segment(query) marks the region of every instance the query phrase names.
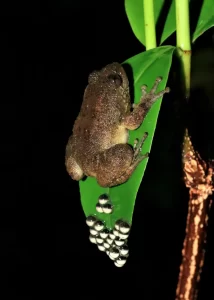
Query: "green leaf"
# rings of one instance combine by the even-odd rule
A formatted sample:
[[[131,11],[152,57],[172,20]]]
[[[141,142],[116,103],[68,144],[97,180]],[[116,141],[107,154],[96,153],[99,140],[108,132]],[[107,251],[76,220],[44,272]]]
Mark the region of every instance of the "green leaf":
[[[145,45],[145,35],[144,14],[144,10],[143,1],[141,0],[125,0],[125,8],[128,19],[131,27],[135,35],[140,42],[144,45]],[[162,9],[164,9],[168,10],[167,14],[166,21],[164,19],[164,24],[160,39],[160,43],[162,44],[176,29],[175,8],[175,4],[174,0],[172,2],[169,9],[164,6],[165,2],[164,0],[154,0],[154,10],[155,24],[157,24],[158,19],[162,13]]]
[[[193,34],[192,41],[193,42],[195,42],[197,38],[210,28],[214,26],[214,4],[213,0],[204,0],[203,3],[200,14],[195,31]]]
[[[141,183],[148,159],[144,159],[140,164],[127,182],[119,186],[111,188],[101,188],[97,183],[95,179],[89,177],[85,180],[80,182],[81,203],[86,216],[93,215],[97,215],[97,217],[105,222],[108,228],[112,228],[114,225],[116,220],[123,219],[131,224],[137,192]],[[159,91],[164,89],[167,81],[172,59],[173,52],[176,47],[168,46],[164,46],[147,51],[137,55],[127,60],[124,64],[129,64],[132,68],[134,80],[134,102],[138,103],[141,96],[141,86],[144,84],[148,85],[148,88],[151,88],[157,76],[162,76],[163,78],[158,88]],[[134,131],[130,131],[130,138],[129,143],[133,145],[134,140],[137,138],[141,138],[145,132],[149,133],[147,138],[143,147],[142,154],[150,151],[161,103],[161,98],[152,107],[140,128]],[[109,195],[114,207],[113,213],[109,215],[98,213],[95,207],[98,201],[98,197],[106,192]]]
[[[176,24],[175,7],[175,1],[173,0],[171,3],[168,14],[167,15],[166,22],[165,22],[161,37],[160,41],[160,45],[161,44],[170,36],[175,32],[176,28]]]

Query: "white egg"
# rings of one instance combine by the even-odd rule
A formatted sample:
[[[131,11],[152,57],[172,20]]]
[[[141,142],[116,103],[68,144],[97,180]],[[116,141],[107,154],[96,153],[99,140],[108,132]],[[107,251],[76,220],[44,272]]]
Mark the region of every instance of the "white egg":
[[[115,223],[115,229],[119,231],[120,227],[120,225],[122,222],[122,220],[117,220]]]
[[[106,249],[109,249],[110,248],[110,244],[106,242],[103,243],[103,244]]]
[[[99,237],[96,237],[96,240],[97,244],[102,244],[103,243],[103,239]]]
[[[118,265],[123,266],[126,262],[127,261],[126,257],[119,257],[116,261]]]
[[[115,236],[116,237],[120,236],[119,235],[119,231],[115,229],[113,229],[113,233]]]
[[[101,251],[105,252],[106,250],[104,246],[102,245],[98,245],[98,249]]]
[[[106,229],[105,229],[101,231],[100,234],[101,238],[106,239],[108,237],[109,231]]]
[[[101,203],[97,203],[96,206],[96,211],[100,213],[103,213],[103,209],[101,205],[99,204]]]
[[[98,201],[100,201],[98,202],[102,205],[106,204],[109,200],[109,198],[107,194],[104,194],[100,196]]]
[[[109,245],[111,245],[113,242],[114,241],[110,238],[107,238],[106,240]]]
[[[102,208],[103,212],[103,213],[108,214],[112,213],[113,209],[112,205],[110,204],[105,204],[105,206],[104,204]]]
[[[104,225],[102,221],[97,221],[94,225],[95,230],[100,231],[104,228]]]
[[[114,263],[116,267],[122,267],[123,265],[118,264],[116,261]]]
[[[124,245],[125,244],[125,240],[121,240],[118,236],[114,241],[115,245],[120,246]]]
[[[89,238],[90,242],[94,244],[96,244],[96,238],[94,236],[90,235]]]
[[[90,228],[90,234],[94,236],[98,235],[98,230],[97,232],[94,228]]]
[[[94,226],[95,222],[97,221],[96,217],[92,216],[88,216],[86,219],[86,224],[90,227]]]
[[[111,232],[109,233],[109,237],[113,240],[117,237]]]
[[[130,225],[126,222],[121,222],[119,228],[120,232],[124,234],[127,234],[130,230]]]
[[[129,246],[125,245],[121,247],[120,249],[120,253],[123,257],[124,256],[128,255],[129,251],[128,247]]]
[[[110,254],[109,255],[114,259],[118,258],[120,253],[119,254],[119,250],[117,248],[113,247],[109,250],[110,252]]]
[[[110,253],[109,254],[109,258],[114,261],[117,259],[113,257],[112,257]]]
[[[118,235],[120,239],[125,240],[127,239],[129,235],[127,234],[119,233]]]

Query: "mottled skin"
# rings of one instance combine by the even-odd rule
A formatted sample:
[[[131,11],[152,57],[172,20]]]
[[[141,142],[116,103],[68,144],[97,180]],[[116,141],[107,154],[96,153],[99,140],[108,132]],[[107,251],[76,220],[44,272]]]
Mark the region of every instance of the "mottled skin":
[[[140,154],[142,144],[145,139],[146,135],[143,138],[134,148],[127,144],[128,140],[128,130],[133,130],[139,127],[153,103],[165,93],[170,90],[167,88],[158,94],[154,94],[161,79],[157,79],[154,86],[150,92],[146,93],[144,85],[142,88],[142,96],[139,103],[134,105],[132,110],[131,104],[128,79],[122,66],[118,63],[112,63],[103,68],[101,71],[95,71],[89,75],[88,85],[85,91],[83,101],[80,112],[74,124],[72,136],[69,139],[66,148],[66,152],[65,163],[67,171],[74,180],[81,180],[85,175],[95,177],[99,185],[105,187],[111,187],[126,182],[137,166],[147,155]]]

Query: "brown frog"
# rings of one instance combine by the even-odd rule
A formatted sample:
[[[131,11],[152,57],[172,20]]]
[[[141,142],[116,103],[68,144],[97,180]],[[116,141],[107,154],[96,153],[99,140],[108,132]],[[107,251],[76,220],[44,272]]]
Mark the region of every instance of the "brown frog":
[[[149,154],[141,155],[141,148],[147,134],[132,148],[128,143],[128,130],[133,130],[138,128],[141,124],[153,103],[165,93],[169,93],[169,87],[155,95],[156,90],[161,78],[157,78],[153,87],[150,92],[146,93],[146,86],[142,86],[142,96],[139,103],[131,106],[128,78],[122,66],[118,63],[113,63],[108,65],[99,71],[95,71],[89,75],[88,84],[85,90],[83,101],[79,114],[74,124],[73,132],[68,141],[66,148],[65,163],[67,171],[74,180],[81,180],[85,175],[95,177],[99,185],[103,187],[112,187],[123,183],[127,181],[137,166]]]

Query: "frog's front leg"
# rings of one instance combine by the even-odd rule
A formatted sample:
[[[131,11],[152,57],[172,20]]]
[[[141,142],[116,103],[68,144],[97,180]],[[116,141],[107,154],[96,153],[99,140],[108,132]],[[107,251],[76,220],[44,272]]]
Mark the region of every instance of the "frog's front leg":
[[[170,89],[168,87],[156,94],[155,93],[157,89],[158,85],[161,82],[162,78],[158,77],[155,82],[152,88],[149,92],[145,92],[147,87],[144,84],[141,88],[142,92],[142,95],[139,103],[138,104],[134,104],[132,112],[123,118],[122,123],[123,126],[128,129],[131,130],[137,129],[140,126],[151,107],[157,99],[158,99],[166,93],[169,93]]]

